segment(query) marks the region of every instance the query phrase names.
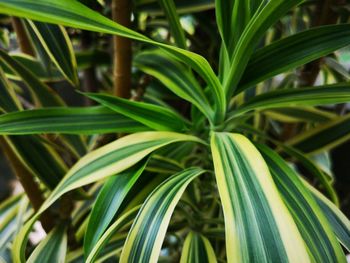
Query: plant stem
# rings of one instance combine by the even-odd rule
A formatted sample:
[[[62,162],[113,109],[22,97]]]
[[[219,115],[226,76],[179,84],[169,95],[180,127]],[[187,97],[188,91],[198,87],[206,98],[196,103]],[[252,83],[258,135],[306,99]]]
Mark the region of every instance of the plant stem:
[[[18,44],[20,48],[21,52],[32,56],[33,56],[34,58],[35,54],[30,41],[28,37],[25,29],[20,18],[12,17],[12,23],[14,30],[16,33]]]
[[[24,165],[20,162],[18,158],[11,148],[7,141],[2,137],[0,137],[0,144],[3,151],[8,161],[9,162],[14,173],[20,182],[35,211],[37,211],[45,200],[40,189],[38,185],[34,180],[33,176]],[[54,219],[49,211],[43,213],[40,219],[42,225],[46,232],[48,232],[55,226]]]
[[[131,40],[124,38],[125,37],[114,36],[113,39],[114,63],[113,75],[114,81],[114,94],[119,97],[126,98],[130,98],[131,92],[131,71],[132,51]],[[112,0],[112,12],[113,20],[118,23],[129,28],[131,24],[131,0]]]

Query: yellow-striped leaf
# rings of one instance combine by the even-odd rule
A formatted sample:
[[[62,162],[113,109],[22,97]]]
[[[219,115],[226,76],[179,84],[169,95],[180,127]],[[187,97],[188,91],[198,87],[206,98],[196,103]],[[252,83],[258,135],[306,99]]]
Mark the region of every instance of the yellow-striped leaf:
[[[302,236],[306,244],[310,254],[314,262],[335,263],[346,262],[345,256],[340,245],[335,236],[332,230],[332,226],[309,191],[295,172],[284,160],[273,151],[266,146],[262,145],[258,145],[268,165],[274,180],[283,199],[293,217]]]
[[[331,227],[338,239],[345,248],[350,252],[350,222],[348,218],[341,212],[339,208],[335,205],[311,185],[304,181],[305,184],[309,189],[322,210],[324,214],[327,218],[329,222]]]
[[[239,134],[219,133],[212,133],[211,145],[216,178],[224,214],[226,238],[226,252],[228,262],[260,262],[311,262],[302,238],[291,215],[280,196],[266,164],[260,153],[247,138]]]
[[[157,149],[176,142],[187,141],[202,142],[197,137],[169,132],[145,132],[129,135],[117,140],[98,149],[89,153],[78,161],[70,170],[44,203],[38,212],[26,224],[17,236],[14,245],[13,255],[16,263],[25,261],[24,253],[29,233],[33,225],[40,215],[58,199],[67,192],[119,173],[129,168]]]
[[[157,262],[161,249],[162,244],[165,237],[167,228],[172,214],[178,202],[189,183],[195,178],[204,172],[202,169],[196,168],[190,168],[172,176],[156,188],[150,195],[144,203],[139,212],[129,233],[121,255],[120,262],[142,262],[153,263]]]
[[[114,96],[112,96],[101,94],[88,93],[84,95],[86,95],[90,98],[96,101],[110,109],[118,113],[122,114],[143,124],[147,126],[152,129],[162,131],[182,131],[186,128],[185,123],[185,119],[181,115],[174,111],[168,108],[161,106],[146,103],[142,102],[132,101]]]
[[[36,22],[29,20],[28,19],[26,24],[28,30],[31,34],[31,36],[36,38],[40,49],[42,49],[46,53],[49,58],[56,66],[61,72],[69,82],[70,82],[76,87],[78,87],[79,83],[77,68],[77,62],[74,53],[73,47],[65,28],[61,26],[46,23]]]
[[[48,262],[57,263],[64,263],[66,255],[67,247],[67,239],[66,228],[63,226],[57,226],[50,232],[44,240],[40,242],[40,243],[32,253],[27,262],[30,263]]]
[[[184,243],[181,256],[180,263],[215,263],[217,262],[215,254],[211,244],[209,240],[201,234],[194,232],[191,231],[187,236]]]

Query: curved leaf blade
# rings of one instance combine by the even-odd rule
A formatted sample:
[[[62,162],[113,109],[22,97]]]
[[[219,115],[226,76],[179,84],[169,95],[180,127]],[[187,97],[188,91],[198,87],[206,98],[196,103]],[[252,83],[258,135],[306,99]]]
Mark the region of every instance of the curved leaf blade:
[[[350,24],[340,24],[314,28],[298,33],[275,42],[265,47],[260,49],[253,54],[241,79],[237,92],[242,91],[262,81],[286,71],[297,67],[303,65],[316,59],[327,55],[337,50],[350,44]]]
[[[316,189],[306,182],[304,182],[309,189],[315,199],[322,210],[324,214],[327,218],[329,222],[331,227],[338,239],[347,250],[350,253],[350,222],[348,218],[340,211],[340,209],[324,196]]]
[[[17,73],[30,90],[35,101],[43,106],[59,106],[64,105],[63,100],[48,86],[39,80],[30,70],[25,67],[18,61],[9,55],[4,51],[0,49],[0,57],[7,66]]]
[[[224,212],[226,238],[227,258],[228,262],[311,262],[306,248],[294,221],[282,200],[274,183],[264,159],[248,139],[238,134],[212,133],[211,144],[216,178]]]
[[[336,118],[333,120],[324,124],[319,125],[295,137],[288,141],[288,145],[290,145],[299,150],[305,153],[311,154],[318,153],[324,151],[329,150],[346,141],[350,139],[350,114],[344,115],[346,116]]]
[[[84,134],[89,135],[94,134],[118,132],[137,132],[149,130],[146,126],[132,120],[105,107],[77,107],[73,108],[67,107],[56,107],[50,108],[28,110],[0,115],[0,135],[18,135],[33,134],[52,133],[75,134],[79,135]]]
[[[109,225],[116,214],[120,212],[119,210],[123,201],[130,190],[144,170],[146,162],[141,162],[141,163],[123,172],[108,179],[102,188],[91,211],[84,239],[84,254],[88,256]]]
[[[36,36],[42,47],[53,62],[56,66],[66,78],[69,81],[75,86],[77,87],[79,83],[77,68],[77,62],[74,53],[73,47],[68,35],[65,29],[61,26],[39,22],[35,22],[28,20],[28,29]]]
[[[293,7],[304,1],[305,0],[277,0],[273,1],[269,1],[264,5],[259,8],[259,9],[251,19],[243,32],[241,37],[233,53],[231,66],[225,79],[223,84],[226,95],[226,98],[230,98],[235,92],[238,84],[242,76],[250,58],[256,46],[269,27],[275,23],[286,13]]]
[[[175,142],[190,141],[204,143],[197,137],[170,132],[144,132],[126,136],[89,153],[78,161],[70,170],[57,186],[46,200],[39,210],[24,226],[16,237],[13,252],[15,262],[25,262],[24,253],[28,238],[29,233],[33,225],[42,213],[64,194],[70,191],[80,187],[119,173],[131,167],[135,164],[154,151],[160,148]]]
[[[67,239],[66,228],[62,226],[58,226],[51,231],[44,240],[40,242],[40,243],[32,253],[27,262],[29,263],[46,262],[60,263],[64,263],[67,249]]]
[[[184,243],[181,256],[180,263],[200,263],[198,262],[205,263],[215,263],[217,262],[215,254],[213,249],[208,239],[202,235],[191,231],[187,236]]]
[[[152,129],[160,131],[181,131],[185,129],[185,123],[183,118],[177,113],[171,109],[160,106],[147,103],[132,101],[114,96],[101,94],[87,93],[83,93],[88,97],[94,100],[108,108],[118,113],[122,114],[143,124],[147,126]]]
[[[98,257],[98,256],[100,252],[107,243],[116,232],[123,227],[128,224],[131,224],[132,222],[135,218],[141,206],[137,206],[129,210],[114,222],[104,233],[93,248],[86,259],[86,263],[90,263],[95,261],[96,257]]]
[[[163,52],[159,52],[157,49],[153,51],[149,51],[143,52],[137,55],[134,60],[134,65],[141,70],[150,75],[155,77],[165,85],[170,90],[180,97],[194,104],[209,120],[213,120],[214,116],[214,113],[205,94],[195,78],[189,73],[185,66],[175,60],[170,58]]]
[[[259,149],[262,153],[269,167],[273,178],[286,205],[293,217],[314,261],[317,262],[346,262],[345,256],[332,230],[332,226],[327,220],[319,206],[309,191],[304,185],[302,181],[289,165],[284,160],[273,151],[264,145],[259,145]]]
[[[190,168],[172,176],[156,188],[150,195],[144,203],[132,226],[123,249],[120,260],[122,262],[157,262],[169,222],[176,205],[181,197],[187,186],[192,180],[204,172],[204,171],[198,168]]]
[[[54,1],[46,0],[0,0],[0,13],[23,17],[43,22],[53,23],[97,32],[117,35],[139,41],[154,45],[161,48],[174,58],[175,58],[194,69],[207,83],[218,106],[217,113],[217,120],[223,119],[226,109],[226,99],[220,81],[216,76],[208,61],[203,57],[195,53],[162,43],[154,41],[139,33],[118,24],[96,12],[88,8],[76,0],[58,0]]]
[[[231,115],[238,116],[253,110],[264,110],[282,107],[310,106],[333,104],[349,102],[350,100],[350,86],[347,82],[338,84],[323,86],[306,88],[292,89],[284,89],[272,91],[259,95],[249,100],[236,110],[229,114]]]

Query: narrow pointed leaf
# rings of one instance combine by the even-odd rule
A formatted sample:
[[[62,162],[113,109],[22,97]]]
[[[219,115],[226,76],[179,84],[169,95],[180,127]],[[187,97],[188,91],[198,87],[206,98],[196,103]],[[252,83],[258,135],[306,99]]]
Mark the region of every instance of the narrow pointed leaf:
[[[175,40],[176,45],[181,48],[186,49],[186,40],[184,31],[181,25],[179,17],[176,11],[176,7],[174,1],[175,0],[158,0],[159,3],[162,8],[163,9],[169,23],[170,29],[171,32]]]
[[[135,66],[146,73],[157,78],[160,81],[170,90],[180,97],[192,103],[205,115],[212,120],[214,114],[206,97],[202,89],[199,85],[197,81],[188,71],[185,66],[170,58],[163,52],[156,51],[149,51],[143,52],[137,55],[134,60]]]
[[[223,207],[225,223],[227,262],[311,262],[302,238],[290,213],[281,198],[264,160],[258,151],[248,139],[239,134],[213,133],[211,143],[216,178],[219,192]]]
[[[314,261],[317,262],[346,262],[345,256],[332,230],[332,226],[331,225],[309,191],[304,185],[302,181],[289,165],[284,160],[273,151],[265,146],[259,144],[259,148],[262,152],[271,172],[273,178],[284,201],[293,217]]]
[[[350,101],[350,84],[346,83],[340,84],[331,85],[298,89],[285,89],[277,90],[265,93],[257,96],[249,100],[237,109],[237,110],[230,113],[235,116],[240,115],[252,110],[263,110],[277,108],[281,107],[310,106],[343,103]]]
[[[224,82],[224,89],[226,93],[226,97],[229,98],[233,95],[242,76],[250,58],[253,52],[260,40],[269,28],[273,25],[292,8],[305,0],[276,0],[274,1],[268,1],[263,7],[259,9],[251,19],[244,31],[237,45],[233,54],[231,66],[228,74]]]
[[[324,124],[319,125],[299,135],[288,141],[288,144],[301,151],[305,153],[318,153],[324,151],[329,150],[345,142],[350,139],[350,114],[344,115],[346,116],[336,118],[333,120]]]
[[[175,0],[176,8],[177,13],[182,14],[186,14],[195,12],[199,12],[209,10],[214,8],[215,6],[214,0],[194,0],[190,1],[186,0]],[[144,12],[153,15],[162,15],[163,11],[156,2],[158,2],[156,0],[150,1],[137,0],[133,2],[135,2],[136,10],[138,12]]]
[[[32,134],[53,133],[76,134],[95,134],[119,132],[136,132],[149,130],[147,127],[129,118],[115,112],[105,107],[88,107],[80,108],[59,107],[55,108],[50,108],[29,110],[18,112],[13,112],[6,114],[0,115],[0,135],[17,135]]]
[[[337,116],[337,115],[327,111],[318,109],[313,107],[307,107],[299,106],[297,107],[290,107],[276,108],[269,110],[264,111],[263,114],[275,120],[283,122],[309,122],[316,123],[329,121]]]
[[[122,114],[143,124],[155,130],[164,131],[181,131],[185,129],[185,125],[184,120],[179,114],[170,109],[161,106],[140,102],[132,101],[125,99],[107,95],[90,93],[85,94],[90,98],[98,102],[108,108],[118,113]]]
[[[54,1],[48,0],[0,0],[0,13],[27,18],[43,22],[52,23],[103,33],[113,34],[154,45],[159,47],[166,51],[171,56],[176,58],[192,68],[206,81],[215,100],[220,102],[217,114],[218,120],[223,119],[226,107],[226,102],[223,90],[221,85],[213,70],[207,60],[198,54],[159,42],[154,41],[139,33],[118,24],[96,12],[88,8],[76,0],[58,0]]]
[[[89,220],[84,239],[84,251],[85,255],[89,255],[92,250],[109,225],[116,214],[120,212],[120,208],[123,201],[130,190],[144,170],[146,162],[141,162],[141,163],[117,175],[113,176],[107,180],[97,197],[96,201],[90,214]]]
[[[68,35],[65,29],[61,26],[38,22],[34,22],[29,20],[27,22],[28,28],[31,33],[36,36],[42,47],[51,60],[62,73],[66,78],[69,81],[75,86],[78,86],[79,81],[78,77],[77,68],[77,64],[73,49],[73,47]]]
[[[58,81],[60,81],[64,79],[60,71],[54,66],[49,70],[45,69],[41,63],[37,59],[30,56],[26,54],[18,53],[12,53],[14,54],[10,54],[10,56],[21,64],[28,69],[30,69],[33,75],[34,75],[39,79],[44,82],[47,81],[53,82]],[[0,66],[2,66],[6,76],[11,80],[21,81],[21,80],[20,76],[3,62],[3,61],[0,60]]]
[[[89,153],[78,161],[70,170],[46,200],[37,213],[25,225],[17,236],[14,245],[14,259],[16,263],[25,261],[24,253],[29,233],[33,225],[40,215],[58,199],[67,192],[119,173],[129,168],[157,149],[176,142],[191,141],[202,143],[197,137],[169,132],[144,132],[130,135],[117,140]]]
[[[191,231],[187,236],[184,243],[181,256],[180,263],[215,263],[217,262],[215,254],[213,248],[210,243],[208,239],[202,235]]]
[[[123,227],[128,224],[131,224],[132,222],[135,218],[140,208],[140,206],[136,206],[126,212],[115,221],[104,233],[93,248],[86,258],[86,263],[94,262],[96,258],[99,254],[100,252],[107,243],[116,232]]]
[[[48,188],[53,189],[60,181],[68,169],[66,165],[56,151],[49,145],[43,142],[40,137],[34,136],[24,135],[26,136],[8,136],[4,137],[6,141],[9,145],[20,161],[29,172],[41,180]]]
[[[66,227],[58,226],[51,231],[44,240],[40,242],[40,243],[33,252],[29,258],[27,262],[30,263],[45,262],[60,263],[64,263],[67,249],[67,240]]]
[[[30,90],[35,101],[43,106],[59,106],[64,104],[61,98],[49,87],[38,79],[30,70],[25,67],[18,61],[13,58],[4,51],[0,49],[0,57],[4,62],[9,67],[20,76],[23,81],[27,86]]]
[[[331,227],[338,239],[347,250],[350,253],[350,222],[348,218],[340,211],[340,209],[313,187],[305,182],[305,184],[310,190],[313,196],[319,205],[329,222]]]
[[[189,183],[195,178],[204,172],[204,171],[198,168],[190,168],[172,176],[156,188],[150,195],[144,203],[132,226],[123,249],[120,260],[122,262],[148,262],[153,263],[157,262],[161,248],[171,216],[178,202]]]
[[[5,75],[1,67],[0,68],[0,111],[8,112],[13,111],[15,111],[21,109],[21,107],[20,102],[19,102],[13,89],[5,76]]]
[[[286,71],[297,67],[303,65],[316,59],[327,55],[337,50],[350,44],[350,24],[340,24],[336,25],[324,26],[310,29],[275,42],[266,47],[260,49],[252,55],[252,56],[243,75],[237,93],[262,81]]]

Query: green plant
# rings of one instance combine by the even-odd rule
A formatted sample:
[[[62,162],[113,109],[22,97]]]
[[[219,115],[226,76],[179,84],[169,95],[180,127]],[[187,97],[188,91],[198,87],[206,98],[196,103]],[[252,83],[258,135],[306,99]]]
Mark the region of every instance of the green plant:
[[[182,30],[174,1],[159,0],[160,8],[152,2],[136,1],[136,7],[164,13],[173,39],[168,38],[156,40],[118,24],[87,7],[95,1],[47,0],[0,0],[0,13],[20,18],[34,55],[12,55],[2,49],[0,55],[2,68],[0,72],[0,131],[3,146],[27,194],[13,197],[0,206],[0,256],[5,260],[16,262],[101,262],[113,259],[122,262],[177,262],[347,262],[343,249],[350,250],[350,222],[341,212],[330,174],[314,157],[318,152],[323,154],[350,138],[350,116],[315,106],[345,103],[350,101],[349,75],[331,53],[350,44],[350,24],[325,25],[327,19],[310,29],[304,18],[304,11],[317,9],[313,1],[293,0],[215,1],[217,25],[222,42],[218,44],[215,34],[209,41],[218,52],[204,52],[207,58],[188,50],[189,33]],[[109,57],[107,53],[94,51],[75,52],[72,45],[86,42],[83,33],[77,29],[103,33],[93,35],[103,47],[105,33],[138,41],[133,57],[135,90],[132,100],[111,95]],[[56,81],[64,79],[72,88],[79,87],[78,69],[90,75],[95,69],[103,80],[98,82],[105,90],[99,93],[88,87],[81,93],[99,106],[69,107],[54,87]],[[314,80],[310,77],[296,81],[296,68],[326,56],[329,62],[322,72],[325,76],[321,85],[312,88]],[[28,236],[39,219],[49,234],[37,247],[28,246]],[[214,7],[210,1],[178,2],[185,11]],[[281,21],[294,30],[290,35],[274,26]],[[151,17],[149,21],[156,28],[165,23]],[[72,42],[64,26],[73,28]],[[270,80],[282,73],[283,81]],[[141,14],[135,18],[140,25],[143,21]],[[34,249],[32,253],[27,252],[27,246]],[[124,134],[116,140],[115,133]],[[183,106],[191,109],[181,112]]]

